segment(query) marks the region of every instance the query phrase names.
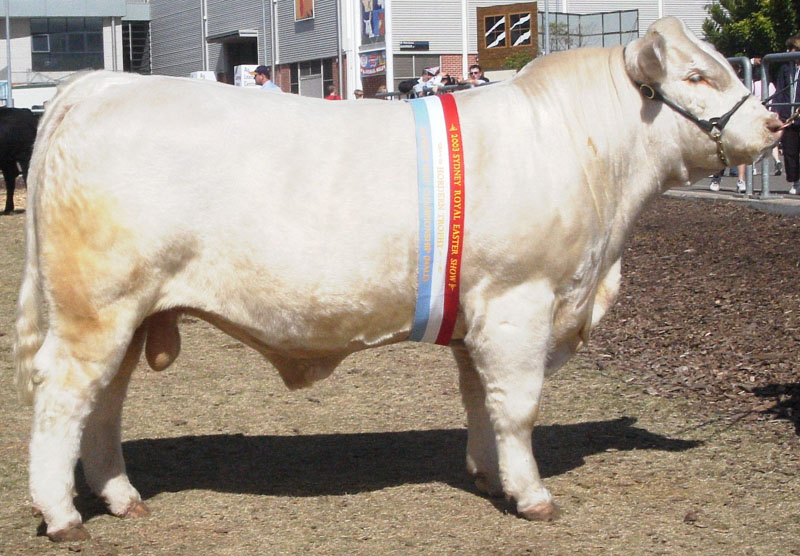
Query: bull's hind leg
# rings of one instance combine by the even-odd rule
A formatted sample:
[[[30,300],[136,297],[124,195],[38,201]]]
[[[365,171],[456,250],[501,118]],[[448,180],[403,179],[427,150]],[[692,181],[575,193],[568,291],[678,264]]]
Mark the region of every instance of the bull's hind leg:
[[[41,511],[47,526],[47,535],[53,540],[81,540],[89,537],[82,525],[81,518],[73,503],[74,475],[83,432],[96,401],[109,398],[109,392],[101,393],[111,383],[131,342],[135,325],[129,322],[124,324],[120,318],[107,315],[93,319],[73,319],[68,321],[55,309],[51,319],[52,326],[34,360],[39,383],[35,394],[33,423],[30,447],[30,488],[34,507]],[[101,467],[98,461],[90,459],[90,475],[95,483],[97,476],[91,474]],[[117,382],[111,389],[119,389],[121,383]],[[99,424],[95,420],[93,429]]]
[[[120,517],[138,517],[148,515],[148,510],[137,490],[132,486],[127,476],[121,446],[121,416],[123,404],[131,376],[140,358],[145,335],[145,326],[137,330],[123,359],[119,370],[109,384],[99,392],[92,411],[87,419],[81,440],[81,459],[87,483],[97,495],[104,499],[111,513]]]
[[[532,450],[532,431],[537,414],[543,385],[550,332],[552,293],[544,286],[522,285],[488,301],[473,318],[473,324],[465,340],[485,393],[485,406],[494,435],[500,482],[506,495],[515,500],[519,514],[529,519],[548,520],[554,518],[555,510],[551,495],[542,483]],[[488,442],[482,439],[473,454],[490,449]],[[473,413],[479,420],[486,419],[474,408]],[[485,454],[482,461],[492,461]]]

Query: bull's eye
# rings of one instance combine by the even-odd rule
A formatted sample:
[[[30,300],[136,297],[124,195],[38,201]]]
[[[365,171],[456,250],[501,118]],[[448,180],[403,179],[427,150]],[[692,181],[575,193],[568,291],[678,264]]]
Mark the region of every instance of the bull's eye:
[[[699,74],[693,73],[694,74],[690,74],[687,78],[688,81],[694,84],[704,84],[709,85],[709,83],[703,76]]]

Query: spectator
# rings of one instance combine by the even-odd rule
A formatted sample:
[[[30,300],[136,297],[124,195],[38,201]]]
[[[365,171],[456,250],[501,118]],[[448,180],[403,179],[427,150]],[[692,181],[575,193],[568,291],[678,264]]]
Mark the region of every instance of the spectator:
[[[711,191],[716,192],[720,190],[721,177],[722,177],[724,173],[724,169],[712,175],[711,176],[711,182],[709,187]]]
[[[353,95],[354,93],[354,98],[357,100],[365,98],[364,97],[364,93],[362,89],[355,89]]]
[[[336,90],[335,86],[331,84],[326,87],[326,95],[324,98],[327,100],[342,100],[340,96],[336,94]]]
[[[384,100],[389,100],[391,96],[387,96],[387,89],[385,85],[380,85],[377,90],[376,97],[377,98]]]
[[[463,83],[470,84],[474,86],[481,85],[490,82],[490,80],[484,76],[481,66],[477,64],[474,64],[469,67],[469,71],[467,79],[464,80]]]
[[[260,89],[270,92],[282,92],[280,88],[275,83],[271,81],[271,72],[270,68],[264,65],[260,65],[250,74],[255,76],[255,82]]]
[[[397,88],[400,93],[406,95],[406,98],[414,98],[414,88],[416,84],[416,80],[410,79],[409,80],[405,80],[398,83]]]
[[[776,87],[778,93],[775,98],[775,104],[784,104],[775,107],[782,120],[788,120],[800,104],[800,87],[798,87],[798,73],[800,73],[800,58],[793,63],[788,63],[781,65],[777,72]],[[786,180],[791,184],[789,194],[797,194],[800,189],[800,123],[796,120],[784,129],[781,144],[784,156]],[[795,35],[786,40],[787,52],[800,52],[800,35]]]
[[[442,79],[438,66],[434,67],[426,68],[414,88],[414,92],[417,97],[420,97],[435,93],[441,83]]]

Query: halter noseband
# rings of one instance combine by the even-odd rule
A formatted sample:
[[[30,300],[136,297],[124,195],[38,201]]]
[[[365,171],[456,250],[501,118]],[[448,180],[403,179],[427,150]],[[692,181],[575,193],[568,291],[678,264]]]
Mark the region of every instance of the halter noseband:
[[[729,165],[723,148],[721,137],[724,128],[732,116],[744,103],[751,96],[750,92],[745,95],[727,112],[723,116],[711,118],[707,120],[701,119],[697,117],[668,99],[657,89],[651,85],[635,82],[639,88],[643,96],[649,100],[659,101],[665,104],[680,114],[696,124],[707,133],[715,142],[717,146],[717,156],[726,167]]]

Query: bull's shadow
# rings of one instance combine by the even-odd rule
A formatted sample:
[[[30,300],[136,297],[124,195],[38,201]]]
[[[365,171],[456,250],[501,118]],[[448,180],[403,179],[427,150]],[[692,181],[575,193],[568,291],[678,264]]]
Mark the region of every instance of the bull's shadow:
[[[796,434],[800,437],[800,383],[774,383],[760,387],[756,387],[751,391],[756,395],[765,399],[774,401],[774,405],[770,408],[763,411],[763,413],[777,416],[779,418],[788,420],[794,424]]]
[[[250,436],[227,434],[127,441],[123,445],[129,475],[145,500],[160,493],[197,489],[278,496],[320,496],[371,491],[402,484],[440,482],[470,491],[475,489],[464,471],[466,431],[461,429],[423,431],[285,436]],[[698,446],[699,442],[665,437],[634,426],[636,418],[625,417],[620,419],[567,425],[538,426],[533,436],[536,455],[543,478],[558,475],[583,465],[587,456],[609,450],[635,450],[683,451]]]

